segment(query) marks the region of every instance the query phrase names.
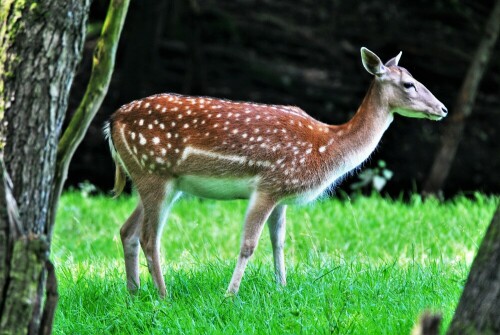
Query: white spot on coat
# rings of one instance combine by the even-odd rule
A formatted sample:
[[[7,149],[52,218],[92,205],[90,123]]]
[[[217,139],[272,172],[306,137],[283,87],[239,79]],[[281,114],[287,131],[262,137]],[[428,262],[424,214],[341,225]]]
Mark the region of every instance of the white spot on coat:
[[[145,145],[147,142],[146,138],[140,133],[139,134],[139,142],[141,145]]]

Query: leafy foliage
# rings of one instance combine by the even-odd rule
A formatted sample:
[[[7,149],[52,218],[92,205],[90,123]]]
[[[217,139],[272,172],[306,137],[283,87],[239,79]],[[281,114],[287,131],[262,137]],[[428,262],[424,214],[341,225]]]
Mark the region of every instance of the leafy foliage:
[[[350,187],[353,190],[360,190],[364,188],[370,188],[380,193],[389,180],[393,177],[394,173],[386,167],[385,161],[379,160],[376,167],[364,169],[358,176],[359,181],[352,183]]]

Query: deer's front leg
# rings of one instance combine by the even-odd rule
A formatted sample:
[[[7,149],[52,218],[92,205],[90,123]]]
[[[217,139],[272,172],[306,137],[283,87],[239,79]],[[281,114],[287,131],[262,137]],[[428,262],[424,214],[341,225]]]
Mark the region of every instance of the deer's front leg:
[[[275,274],[277,282],[283,285],[286,285],[286,274],[284,252],[284,244],[286,232],[286,205],[278,205],[272,212],[268,220],[268,224],[273,251],[274,264]]]
[[[230,283],[228,288],[227,293],[232,294],[237,294],[246,266],[258,243],[259,238],[262,232],[263,227],[271,212],[276,205],[276,201],[270,196],[263,193],[255,192],[250,201],[245,220],[244,228],[240,251],[236,266]]]

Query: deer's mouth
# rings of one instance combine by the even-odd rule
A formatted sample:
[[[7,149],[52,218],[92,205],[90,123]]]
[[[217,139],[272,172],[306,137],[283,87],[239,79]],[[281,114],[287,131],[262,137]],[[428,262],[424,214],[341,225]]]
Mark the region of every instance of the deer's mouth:
[[[417,110],[398,108],[391,111],[394,113],[396,113],[401,115],[405,117],[414,118],[422,118],[431,120],[435,121],[439,121],[447,115],[447,110],[443,107],[442,111],[440,111],[435,109],[427,108],[423,110]]]
[[[438,121],[444,118],[447,114],[447,109],[444,107],[442,107],[442,110],[437,113],[433,112],[434,113],[427,113],[427,118],[434,121]]]
[[[444,117],[445,116],[434,114],[427,114],[427,117],[429,120],[438,121],[442,120]]]

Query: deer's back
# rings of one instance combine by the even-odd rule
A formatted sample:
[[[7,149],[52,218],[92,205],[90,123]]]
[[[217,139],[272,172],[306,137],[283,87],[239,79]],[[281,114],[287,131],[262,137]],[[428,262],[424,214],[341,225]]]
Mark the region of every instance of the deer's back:
[[[293,194],[315,186],[321,179],[321,148],[328,141],[329,131],[328,126],[312,118],[298,107],[248,103],[202,97],[192,97],[170,94],[162,94],[135,101],[121,107],[112,117],[112,139],[121,160],[133,180],[145,175],[153,175],[176,179],[178,188],[192,194],[213,198],[237,198],[248,197],[256,187],[268,191]]]

